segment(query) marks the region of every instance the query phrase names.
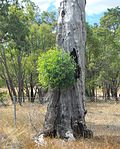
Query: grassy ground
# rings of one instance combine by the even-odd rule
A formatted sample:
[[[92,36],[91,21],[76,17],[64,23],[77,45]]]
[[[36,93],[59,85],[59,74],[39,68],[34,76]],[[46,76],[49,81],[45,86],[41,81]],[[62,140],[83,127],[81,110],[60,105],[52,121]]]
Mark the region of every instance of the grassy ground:
[[[86,120],[89,128],[93,130],[94,134],[94,138],[92,139],[88,139],[84,140],[80,139],[79,141],[69,142],[64,142],[63,140],[57,139],[53,139],[47,138],[46,140],[47,144],[43,147],[39,146],[39,147],[36,145],[32,139],[33,137],[40,128],[42,128],[42,124],[43,124],[46,107],[38,104],[30,104],[26,103],[21,108],[18,104],[17,109],[17,126],[16,130],[14,127],[13,120],[13,107],[12,105],[5,107],[0,107],[0,149],[53,149],[120,149],[120,104],[115,104],[114,102],[110,102],[106,103],[101,102],[99,103],[87,103],[88,114],[87,115]]]

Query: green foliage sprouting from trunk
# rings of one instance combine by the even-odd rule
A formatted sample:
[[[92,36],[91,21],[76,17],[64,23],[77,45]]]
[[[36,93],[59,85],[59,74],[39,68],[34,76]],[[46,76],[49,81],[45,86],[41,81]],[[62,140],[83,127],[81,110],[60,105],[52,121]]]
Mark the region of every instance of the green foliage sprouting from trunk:
[[[42,54],[41,55],[38,60],[38,67],[39,77],[39,81],[42,85],[42,86],[46,87],[50,86],[52,88],[65,88],[74,84],[75,80],[74,73],[75,75],[75,67],[76,69],[75,63],[71,57],[70,57],[69,53],[63,52],[65,51],[54,49],[52,49],[47,52]]]

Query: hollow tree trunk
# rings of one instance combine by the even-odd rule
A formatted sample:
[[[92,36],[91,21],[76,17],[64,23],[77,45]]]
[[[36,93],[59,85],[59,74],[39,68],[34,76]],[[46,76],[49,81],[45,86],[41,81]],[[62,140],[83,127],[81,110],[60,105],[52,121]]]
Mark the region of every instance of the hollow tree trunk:
[[[84,84],[85,76],[85,44],[86,40],[85,23],[85,0],[64,0],[64,1],[60,3],[60,10],[58,22],[58,30],[57,43],[59,47],[60,47],[71,55],[74,59],[77,64],[76,72],[75,76],[76,80],[76,82],[73,87],[66,89],[52,90],[50,96],[50,100],[47,111],[46,118],[45,116],[44,130],[43,132],[44,136],[51,136],[55,137],[56,135],[59,137],[69,139],[73,139],[81,137],[81,136],[85,137],[89,137],[93,134],[92,133],[91,131],[87,129],[85,121],[85,115],[86,113],[84,105],[85,97],[85,82]]]

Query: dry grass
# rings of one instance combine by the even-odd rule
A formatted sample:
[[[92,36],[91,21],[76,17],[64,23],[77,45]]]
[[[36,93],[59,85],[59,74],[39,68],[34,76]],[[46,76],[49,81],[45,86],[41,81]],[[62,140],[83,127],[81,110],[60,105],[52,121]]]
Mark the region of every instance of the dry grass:
[[[44,116],[46,109],[46,107],[38,104],[32,104],[26,103],[21,108],[18,104],[17,109],[17,127],[15,130],[13,123],[13,109],[12,105],[11,105],[7,107],[0,107],[0,149],[53,149],[120,149],[120,104],[110,103],[87,103],[88,114],[87,115],[86,120],[88,124],[88,127],[94,131],[94,138],[92,139],[81,140],[72,142],[64,142],[63,140],[57,139],[51,139],[47,138],[46,140],[47,144],[43,147],[40,146],[38,147],[31,138],[36,134],[34,127],[39,131],[39,129],[43,127],[42,126],[44,120]]]

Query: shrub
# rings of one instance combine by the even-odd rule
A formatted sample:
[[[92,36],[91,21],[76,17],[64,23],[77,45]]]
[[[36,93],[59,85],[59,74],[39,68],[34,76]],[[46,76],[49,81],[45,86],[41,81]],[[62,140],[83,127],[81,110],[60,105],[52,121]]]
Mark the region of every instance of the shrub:
[[[68,53],[59,49],[51,49],[45,53],[41,54],[39,58],[38,59],[38,64],[39,80],[40,84],[44,87],[59,88],[65,88],[70,86],[74,84],[75,80],[74,73],[75,75],[75,70],[76,66],[74,61]]]
[[[3,103],[7,100],[6,97],[7,93],[5,92],[0,92],[0,102]]]

